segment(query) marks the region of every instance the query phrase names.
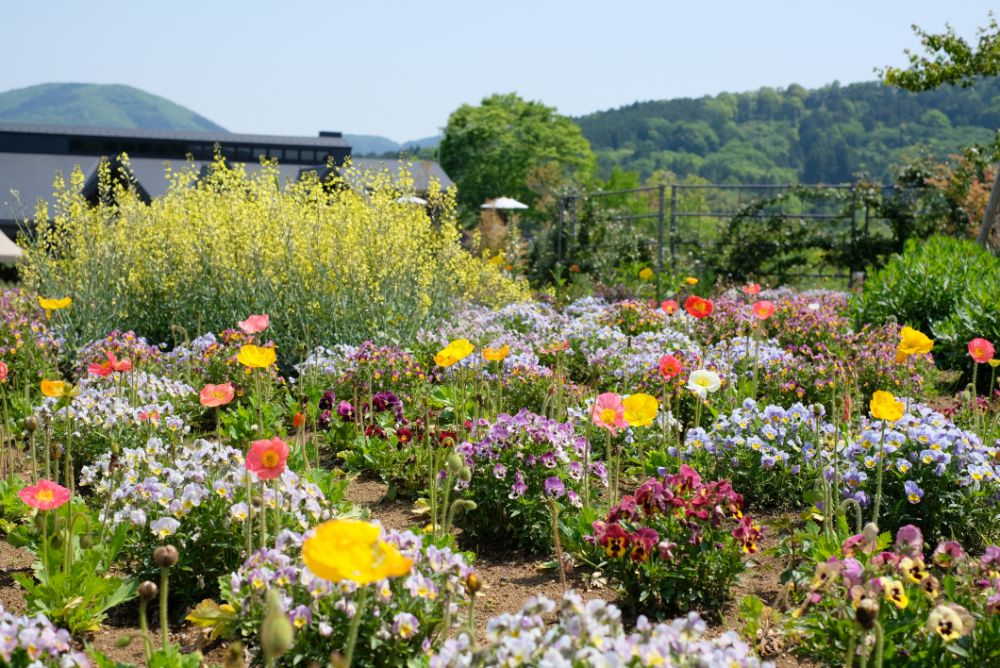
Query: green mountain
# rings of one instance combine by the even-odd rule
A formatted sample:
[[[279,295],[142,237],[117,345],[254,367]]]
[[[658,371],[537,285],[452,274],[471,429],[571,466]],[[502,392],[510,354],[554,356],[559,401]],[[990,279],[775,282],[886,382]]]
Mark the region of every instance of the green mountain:
[[[98,127],[201,131],[226,131],[222,127],[188,109],[163,98],[126,85],[113,85],[58,83],[47,83],[0,93],[0,122],[7,122],[94,126]]]
[[[796,84],[783,89],[763,88],[753,92],[636,103],[612,110],[597,112],[576,119],[598,157],[603,173],[608,174],[614,167],[639,172],[644,179],[657,170],[668,170],[681,178],[699,177],[716,183],[847,183],[862,174],[888,183],[898,166],[923,153],[939,159],[973,143],[990,143],[1000,125],[1000,77],[966,89],[946,87],[916,95],[874,82],[842,86],[837,83],[810,91]]]

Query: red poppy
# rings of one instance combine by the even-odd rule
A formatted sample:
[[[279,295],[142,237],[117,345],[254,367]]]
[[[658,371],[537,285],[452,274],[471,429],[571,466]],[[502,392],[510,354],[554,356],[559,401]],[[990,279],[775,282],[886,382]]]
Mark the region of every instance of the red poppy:
[[[9,373],[9,369],[8,365],[4,362],[0,361],[0,382],[5,382],[8,378]]]
[[[685,302],[684,307],[687,313],[693,317],[700,319],[707,317],[713,312],[713,305],[712,301],[696,296],[689,296]]]
[[[284,471],[289,452],[289,446],[277,436],[269,440],[261,440],[253,441],[246,458],[246,468],[254,473],[262,480],[277,478]]]
[[[93,363],[88,366],[88,372],[92,374],[104,377],[108,376],[113,372],[126,372],[131,371],[133,367],[131,361],[127,359],[122,360],[118,360],[114,353],[109,351],[105,353],[107,358],[104,362],[98,363]]]
[[[677,376],[683,369],[683,364],[679,359],[672,355],[665,355],[660,358],[658,367],[661,374],[665,380],[670,380]]]
[[[678,304],[675,300],[669,299],[671,300],[666,300],[661,303],[660,307],[663,311],[669,315],[671,315],[677,312],[679,308]]]
[[[65,504],[70,498],[71,494],[69,489],[48,480],[42,479],[35,485],[23,487],[18,494],[22,501],[28,505],[40,510],[49,510],[57,508]]]
[[[297,411],[294,415],[292,421],[293,427],[297,429],[301,427],[305,423],[306,415],[300,411]]]
[[[751,310],[754,317],[760,320],[765,320],[772,316],[776,310],[775,304],[767,300],[759,300],[752,305]]]
[[[750,283],[740,288],[744,293],[748,295],[754,295],[758,294],[761,290],[761,286],[756,283]]]

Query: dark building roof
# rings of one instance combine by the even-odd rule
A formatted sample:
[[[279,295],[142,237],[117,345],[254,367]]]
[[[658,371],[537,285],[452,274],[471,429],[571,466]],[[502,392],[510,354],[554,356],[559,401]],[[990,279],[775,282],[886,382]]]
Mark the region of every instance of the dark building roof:
[[[128,154],[132,175],[144,197],[158,197],[165,193],[169,185],[165,172],[166,164],[173,164],[175,168],[192,160],[196,169],[203,170],[214,158],[217,150],[228,162],[245,164],[249,172],[261,170],[260,159],[264,157],[278,160],[278,169],[287,182],[297,180],[304,171],[328,172],[328,162],[340,167],[351,154],[350,144],[337,132],[320,132],[318,137],[299,137],[227,133],[121,129],[5,123],[0,123],[0,230],[12,236],[21,222],[32,218],[38,199],[51,200],[56,172],[68,179],[76,167],[82,171],[88,184],[96,183],[97,166],[102,158],[113,158],[123,153]],[[423,160],[410,164],[415,191],[422,193],[427,191],[430,181],[435,178],[446,188],[454,184],[436,162]],[[398,178],[409,163],[360,157],[352,162],[361,173],[387,170],[392,178]]]

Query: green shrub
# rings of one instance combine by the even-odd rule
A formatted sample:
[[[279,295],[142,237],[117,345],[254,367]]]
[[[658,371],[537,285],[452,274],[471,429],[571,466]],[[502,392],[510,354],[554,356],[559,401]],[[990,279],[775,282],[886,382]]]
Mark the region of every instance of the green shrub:
[[[966,347],[971,338],[982,337],[996,343],[1000,340],[1000,259],[972,241],[938,236],[925,241],[911,240],[902,254],[894,257],[883,268],[869,273],[863,294],[853,302],[854,317],[859,324],[881,324],[893,319],[929,334],[935,341],[933,353],[938,367],[970,373],[971,363]]]

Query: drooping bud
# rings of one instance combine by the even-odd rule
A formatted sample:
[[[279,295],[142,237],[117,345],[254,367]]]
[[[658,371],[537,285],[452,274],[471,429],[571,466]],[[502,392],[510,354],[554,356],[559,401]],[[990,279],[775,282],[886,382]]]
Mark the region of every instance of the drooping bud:
[[[877,540],[879,533],[879,527],[873,522],[868,522],[863,529],[863,534],[865,542],[869,544],[874,544]]]
[[[474,596],[481,588],[481,582],[475,572],[471,572],[466,578],[464,583],[466,591],[470,596]]]
[[[163,545],[155,549],[153,559],[157,566],[161,568],[170,568],[177,564],[179,557],[178,549],[172,545]]]
[[[141,583],[138,588],[138,594],[143,600],[148,601],[155,599],[158,593],[158,586],[153,582],[148,580]]]
[[[865,596],[858,604],[856,612],[856,618],[859,625],[866,630],[872,630],[879,615],[879,604],[873,599]]]

